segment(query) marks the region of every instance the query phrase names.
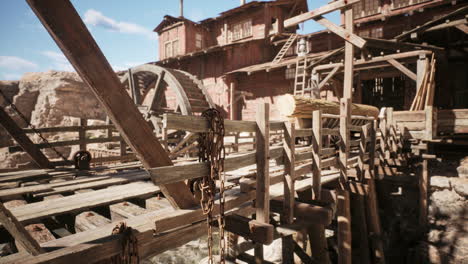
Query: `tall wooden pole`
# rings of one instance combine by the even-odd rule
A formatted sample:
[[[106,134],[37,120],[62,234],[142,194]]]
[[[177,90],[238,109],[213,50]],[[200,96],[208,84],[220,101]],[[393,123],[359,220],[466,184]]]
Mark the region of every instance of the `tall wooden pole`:
[[[152,130],[128,95],[112,68],[71,3],[67,0],[58,1],[52,0],[27,0],[29,5],[83,80],[94,93],[104,107],[107,114],[119,131],[121,135],[136,154],[146,169],[156,167],[173,165],[170,158],[154,135]],[[175,208],[190,208],[198,205],[188,187],[184,182],[177,183],[160,186],[161,190]]]

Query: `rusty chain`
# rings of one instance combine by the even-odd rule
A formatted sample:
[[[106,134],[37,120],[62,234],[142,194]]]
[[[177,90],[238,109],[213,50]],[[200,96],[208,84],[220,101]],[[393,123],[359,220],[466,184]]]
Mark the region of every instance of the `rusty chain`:
[[[138,246],[136,238],[132,231],[131,227],[127,226],[125,222],[120,222],[114,227],[112,231],[112,235],[122,234],[122,252],[118,255],[111,258],[110,263],[115,264],[138,264],[139,262]]]
[[[215,109],[208,109],[201,114],[208,122],[208,132],[203,133],[199,133],[198,144],[199,162],[209,162],[210,166],[210,175],[203,177],[197,182],[199,190],[201,191],[201,197],[200,201],[203,212],[207,217],[208,233],[208,263],[213,264],[213,239],[212,224],[214,220],[213,215],[213,211],[215,202],[216,188],[216,181],[220,181],[219,195],[220,199],[219,214],[217,218],[219,230],[219,241],[220,263],[225,263],[225,258],[226,244],[224,231],[225,227],[224,217],[225,195],[224,193],[225,189],[224,158],[225,160],[224,135],[225,135],[224,120],[220,112]]]
[[[10,99],[5,95],[1,89],[0,90],[0,94],[3,98],[6,103],[18,114],[23,121],[34,133],[38,135],[42,142],[46,144],[48,148],[53,150],[58,157],[67,162],[68,160],[65,156],[54,147],[51,144],[36,128],[35,126],[31,124],[31,123]]]

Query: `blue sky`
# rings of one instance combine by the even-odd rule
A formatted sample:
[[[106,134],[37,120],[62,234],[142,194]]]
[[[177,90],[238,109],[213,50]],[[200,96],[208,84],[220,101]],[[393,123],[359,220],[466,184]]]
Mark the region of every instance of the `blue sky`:
[[[135,1],[123,0],[72,0],[73,4],[91,32],[103,52],[115,70],[121,70],[144,63],[157,60],[157,37],[153,30],[166,14],[177,16],[179,11],[179,0],[139,0]],[[0,42],[0,80],[12,80],[19,79],[25,72],[38,72],[50,70],[74,71],[50,36],[30,9],[25,0],[0,0],[0,34],[3,38]],[[217,16],[220,12],[239,6],[239,0],[184,0],[184,16],[192,20],[197,21],[210,17]],[[319,30],[323,28],[312,20],[305,23],[299,33],[304,34]],[[326,4],[329,0],[308,0],[310,10]],[[335,12],[326,17],[339,24],[339,14]]]

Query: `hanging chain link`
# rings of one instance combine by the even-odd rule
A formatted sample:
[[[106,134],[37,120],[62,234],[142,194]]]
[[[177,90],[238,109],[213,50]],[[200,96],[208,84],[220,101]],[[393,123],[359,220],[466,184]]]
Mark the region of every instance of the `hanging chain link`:
[[[58,156],[65,161],[69,161],[66,157],[50,144],[50,142],[38,131],[35,126],[31,124],[31,123],[22,113],[12,101],[5,95],[1,89],[0,90],[0,94],[8,105],[9,106],[18,114],[23,121],[34,133],[38,135],[42,142],[46,144],[48,148],[52,149],[55,153]]]
[[[219,215],[217,218],[219,229],[219,241],[220,263],[225,263],[225,253],[226,249],[224,212],[225,200],[225,186],[224,161],[225,157],[224,138],[225,133],[224,124],[224,120],[220,112],[215,109],[209,109],[202,112],[202,117],[206,118],[209,125],[208,132],[199,134],[198,144],[199,162],[210,162],[210,175],[204,177],[198,181],[198,186],[201,193],[201,197],[200,201],[203,212],[207,216],[208,234],[208,254],[209,256],[208,263],[213,264],[213,241],[212,224],[214,220],[213,215],[213,210],[215,202],[216,188],[216,180],[220,181],[220,189],[219,193],[220,199]]]
[[[139,262],[138,246],[136,238],[132,231],[131,227],[127,226],[125,222],[120,222],[114,227],[112,231],[112,235],[122,234],[122,252],[118,255],[115,256],[110,259],[110,264],[138,264]]]

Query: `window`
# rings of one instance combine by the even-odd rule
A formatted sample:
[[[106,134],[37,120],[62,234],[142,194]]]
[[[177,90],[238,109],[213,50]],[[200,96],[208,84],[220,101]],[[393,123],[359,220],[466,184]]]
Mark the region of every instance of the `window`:
[[[167,57],[171,57],[172,55],[172,43],[170,42],[166,42],[165,45],[165,55],[166,59]]]
[[[195,38],[195,44],[196,48],[202,48],[202,35],[198,33],[196,33]]]
[[[247,20],[240,23],[235,24],[231,27],[231,31],[230,33],[231,37],[231,41],[234,41],[252,36],[252,22],[251,20]]]
[[[296,68],[287,68],[285,71],[285,78],[288,79],[295,79],[296,72]]]
[[[171,41],[167,41],[165,44],[165,56],[166,58],[174,56],[180,55],[179,50],[179,43],[178,39]]]

